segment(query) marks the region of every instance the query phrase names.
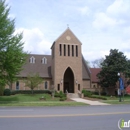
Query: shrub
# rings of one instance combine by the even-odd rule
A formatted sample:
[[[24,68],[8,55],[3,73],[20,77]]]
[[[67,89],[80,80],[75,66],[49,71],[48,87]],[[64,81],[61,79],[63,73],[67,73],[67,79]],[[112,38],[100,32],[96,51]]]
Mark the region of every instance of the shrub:
[[[60,94],[59,97],[62,98],[67,96],[64,94]]]
[[[54,96],[57,97],[63,98],[66,97],[66,93],[65,95],[61,90],[59,93],[57,92],[56,91]]]
[[[59,94],[60,93],[55,93],[54,97],[60,97]]]
[[[18,94],[32,94],[32,91],[30,90],[13,90],[12,92],[11,90],[11,95]],[[51,94],[51,91],[49,90],[34,90],[34,93],[37,94]]]
[[[101,95],[106,96],[108,94],[105,92],[101,92]]]
[[[82,89],[82,93],[83,93],[85,97],[89,97],[93,94],[92,93],[91,91],[83,90]]]
[[[5,89],[4,92],[5,97],[6,96],[10,96],[11,94],[11,93],[10,89]]]
[[[92,93],[95,95],[99,95],[99,92],[96,91]]]
[[[63,97],[59,99],[61,100],[59,101],[64,101],[68,98],[65,97]]]
[[[107,98],[105,97],[93,95],[90,97],[95,98],[105,100],[107,100]]]
[[[61,91],[58,93],[62,95],[64,93]]]

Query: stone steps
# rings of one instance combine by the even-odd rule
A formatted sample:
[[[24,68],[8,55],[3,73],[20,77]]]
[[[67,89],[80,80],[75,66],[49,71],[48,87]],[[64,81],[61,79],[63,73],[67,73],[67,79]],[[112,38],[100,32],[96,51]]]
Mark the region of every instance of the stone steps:
[[[80,97],[78,93],[67,93],[67,97],[70,98],[79,98]]]

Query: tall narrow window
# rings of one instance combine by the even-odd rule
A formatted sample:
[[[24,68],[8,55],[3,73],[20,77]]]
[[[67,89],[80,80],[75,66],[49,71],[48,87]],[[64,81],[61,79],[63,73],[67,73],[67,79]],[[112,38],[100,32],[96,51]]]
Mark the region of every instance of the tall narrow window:
[[[42,64],[47,64],[47,58],[45,57],[43,58],[42,59]]]
[[[63,45],[59,44],[59,51],[61,57],[62,55],[62,46]]]
[[[46,90],[48,85],[47,81],[46,80],[44,84],[45,88]]]
[[[66,56],[66,45],[64,45],[64,56]]]
[[[68,56],[70,56],[70,45],[68,45]]]
[[[58,84],[58,86],[57,90],[60,91],[60,84]]]
[[[78,46],[76,44],[76,57],[78,57]]]
[[[74,45],[72,45],[72,56],[74,56]]]
[[[35,58],[32,56],[30,59],[30,63],[35,63]]]
[[[16,90],[19,90],[19,81],[17,81],[16,84]]]

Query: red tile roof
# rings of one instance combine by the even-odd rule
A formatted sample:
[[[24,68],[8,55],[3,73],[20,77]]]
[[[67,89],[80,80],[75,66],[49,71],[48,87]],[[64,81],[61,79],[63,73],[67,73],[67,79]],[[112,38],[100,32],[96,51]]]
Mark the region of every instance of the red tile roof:
[[[97,74],[101,71],[101,68],[90,68],[91,74],[91,78],[92,82],[98,82]]]

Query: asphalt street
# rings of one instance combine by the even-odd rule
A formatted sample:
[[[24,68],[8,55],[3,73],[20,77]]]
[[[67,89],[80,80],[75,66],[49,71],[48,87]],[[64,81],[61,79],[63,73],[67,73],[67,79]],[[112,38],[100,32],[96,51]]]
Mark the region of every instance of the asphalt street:
[[[130,120],[130,105],[111,105],[107,106],[90,106],[70,107],[0,107],[0,130],[51,130],[119,130],[118,126],[118,122],[120,119],[124,119],[126,121]]]

